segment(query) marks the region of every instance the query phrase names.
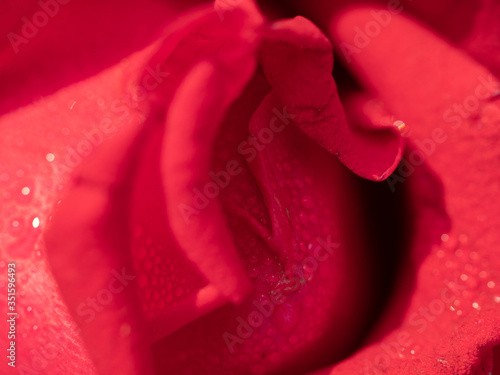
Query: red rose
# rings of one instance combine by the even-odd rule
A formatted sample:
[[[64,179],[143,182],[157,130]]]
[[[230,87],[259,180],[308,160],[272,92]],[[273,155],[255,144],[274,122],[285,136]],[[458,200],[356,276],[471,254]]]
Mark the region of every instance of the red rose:
[[[320,8],[298,4],[329,33],[345,64],[371,93],[354,85],[347,72],[335,73],[341,96],[331,75],[333,60],[331,43],[312,22],[302,17],[269,22],[250,1],[222,1],[192,10],[168,25],[160,35],[150,39],[172,12],[163,5],[123,3],[124,13],[143,21],[139,28],[125,27],[115,15],[109,27],[143,31],[130,44],[120,43],[109,50],[109,40],[97,41],[108,26],[89,30],[87,23],[68,29],[80,38],[71,51],[96,51],[99,58],[75,57],[39,60],[47,80],[32,72],[32,83],[20,85],[14,63],[40,55],[49,42],[56,40],[70,18],[76,20],[77,3],[41,1],[8,35],[10,44],[3,54],[4,83],[15,94],[3,104],[4,144],[1,170],[4,254],[0,265],[5,271],[5,306],[18,315],[9,315],[4,330],[16,337],[4,343],[19,373],[160,374],[306,373],[322,368],[319,373],[495,373],[492,359],[499,339],[496,244],[497,180],[498,98],[497,55],[482,54],[478,32],[468,34],[469,50],[484,66],[399,13],[402,7],[344,9],[340,4]],[[412,7],[431,24],[436,17],[419,6]],[[444,25],[441,31],[457,42],[463,37]],[[80,72],[74,72],[81,60],[92,62]],[[411,139],[402,155],[405,143],[400,134]],[[38,31],[26,36],[31,23]],[[428,50],[436,51],[436,58],[428,58]],[[42,96],[31,104],[33,94]]]

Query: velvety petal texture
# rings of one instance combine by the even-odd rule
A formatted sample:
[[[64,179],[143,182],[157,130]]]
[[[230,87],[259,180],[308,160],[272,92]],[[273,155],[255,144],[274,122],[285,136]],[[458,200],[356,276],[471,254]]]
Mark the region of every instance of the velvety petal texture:
[[[16,263],[16,369],[3,364],[0,373],[37,374],[247,374],[251,375],[304,374],[500,374],[499,208],[500,168],[500,91],[499,6],[497,1],[356,1],[271,1],[258,5],[252,0],[79,2],[57,0],[27,1],[6,5],[0,23],[4,40],[0,47],[0,167],[0,270],[6,275],[8,264]],[[0,296],[7,300],[6,280],[0,279]],[[2,349],[12,344],[2,335]],[[5,318],[0,327],[5,333],[9,328]]]

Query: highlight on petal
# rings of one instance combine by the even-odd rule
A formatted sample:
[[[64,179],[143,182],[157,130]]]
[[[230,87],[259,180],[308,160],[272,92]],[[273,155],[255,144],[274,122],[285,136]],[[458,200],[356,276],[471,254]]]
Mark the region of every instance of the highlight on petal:
[[[240,94],[256,66],[254,55],[257,38],[256,29],[263,20],[251,1],[243,1],[225,14],[224,20],[219,19],[214,11],[202,15],[188,24],[179,35],[169,36],[151,61],[152,66],[156,64],[171,77],[156,100],[157,110],[161,110],[161,105],[168,107],[163,148],[164,152],[162,169],[169,222],[178,243],[188,256],[200,269],[203,275],[227,298],[235,302],[240,301],[249,289],[248,280],[241,276],[239,261],[232,250],[232,241],[225,231],[220,209],[215,203],[188,219],[180,207],[190,207],[193,203],[195,188],[202,178],[208,178],[209,165],[212,155],[212,142],[225,111],[236,96]],[[205,58],[214,62],[200,65],[199,61]]]
[[[262,65],[268,79],[276,93],[287,107],[289,112],[296,114],[294,121],[299,128],[331,153],[336,155],[340,161],[358,175],[371,180],[382,180],[392,172],[401,158],[403,144],[398,128],[394,126],[382,127],[365,124],[369,131],[351,127],[347,122],[332,74],[333,57],[331,45],[326,37],[309,21],[299,16],[293,19],[277,22],[266,32],[261,49]]]
[[[187,220],[180,210],[180,206],[191,207],[197,186],[213,186],[214,191],[218,189],[217,185],[209,180],[210,164],[214,139],[225,111],[233,98],[229,94],[228,86],[235,83],[230,78],[217,70],[213,64],[206,62],[196,66],[186,78],[174,98],[167,114],[162,161],[164,185],[169,222],[180,246],[205,276],[221,293],[234,302],[240,302],[250,290],[250,283],[243,269],[227,227],[220,205],[216,200],[198,211]],[[247,81],[240,79],[240,86]]]

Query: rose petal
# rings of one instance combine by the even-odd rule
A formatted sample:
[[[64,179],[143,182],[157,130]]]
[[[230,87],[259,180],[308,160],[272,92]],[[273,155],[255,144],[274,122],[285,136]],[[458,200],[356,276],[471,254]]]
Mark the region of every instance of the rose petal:
[[[500,177],[496,163],[498,152],[493,145],[498,138],[498,99],[493,98],[497,85],[496,80],[485,68],[418,25],[400,16],[394,16],[387,28],[359,53],[350,56],[354,72],[375,90],[394,112],[409,124],[417,150],[409,151],[405,160],[407,170],[398,169],[387,183],[408,181],[418,208],[414,226],[417,235],[436,239],[436,219],[430,220],[426,214],[432,206],[414,194],[428,184],[415,161],[417,151],[443,179],[445,203],[451,220],[451,231],[442,233],[440,243],[432,249],[431,255],[423,258],[432,242],[416,240],[412,248],[412,259],[425,261],[418,269],[415,288],[407,308],[400,300],[409,294],[399,291],[388,311],[385,332],[379,331],[372,344],[341,364],[323,373],[350,373],[362,367],[366,373],[413,373],[417,370],[427,373],[475,373],[491,371],[492,348],[499,342],[498,302],[493,294],[497,279],[495,272],[499,262],[493,257],[499,246],[498,234],[492,228],[498,226],[498,197],[496,185]],[[332,33],[338,42],[352,43],[355,27],[367,24],[372,18],[371,8],[357,8],[343,14],[332,24]],[[389,331],[394,324],[391,320],[398,310],[404,314],[396,329]],[[473,109],[463,113],[465,106]],[[480,203],[489,202],[487,208]],[[483,127],[482,132],[478,126],[481,122]]]
[[[87,344],[93,360],[98,370],[103,373],[118,372],[124,374],[153,374],[150,353],[148,348],[149,333],[141,327],[142,317],[135,281],[136,278],[129,253],[127,240],[123,236],[123,230],[126,226],[127,204],[126,206],[127,189],[122,185],[129,171],[124,170],[130,154],[140,143],[130,146],[137,135],[137,129],[131,128],[118,139],[99,149],[94,156],[84,163],[72,186],[54,214],[51,226],[45,235],[49,258],[56,279],[69,308],[82,329],[81,333]],[[82,270],[89,270],[89,273],[77,272],[70,266],[76,258]],[[83,302],[84,295],[89,297]]]
[[[198,205],[191,184],[200,182],[200,178],[208,177],[208,170],[204,172],[203,167],[211,156],[212,145],[205,136],[199,136],[204,132],[217,132],[216,123],[192,123],[193,128],[181,127],[173,124],[163,127],[165,112],[187,117],[185,121],[177,119],[173,123],[188,121],[187,114],[195,110],[193,105],[178,98],[178,90],[196,90],[196,83],[190,75],[189,85],[185,81],[191,70],[202,60],[212,61],[218,71],[225,69],[229,77],[221,77],[221,81],[232,80],[231,84],[226,84],[224,91],[215,91],[219,83],[215,84],[210,78],[212,95],[223,95],[226,107],[239,92],[255,67],[254,53],[256,40],[255,29],[262,20],[252,3],[244,3],[223,11],[224,18],[218,11],[203,9],[186,16],[166,32],[166,37],[160,40],[156,47],[157,51],[145,70],[140,82],[150,81],[151,66],[165,78],[150,94],[145,109],[150,112],[148,144],[139,161],[140,166],[134,186],[132,225],[136,230],[131,239],[135,255],[134,260],[142,284],[141,297],[146,315],[153,329],[155,339],[159,339],[204,314],[229,301],[241,299],[249,287],[248,282],[239,270],[230,249],[230,241],[224,247],[216,243],[227,238],[217,210],[210,207],[198,214]],[[212,114],[203,116],[202,121],[210,119],[218,112],[224,113],[224,108],[218,108],[219,103],[215,103]],[[194,97],[200,97],[206,94],[204,90],[190,93]],[[205,233],[206,245],[200,245],[200,233]],[[224,258],[233,265],[229,268],[220,261]],[[207,103],[199,102],[200,110],[206,110]],[[211,258],[207,256],[208,248],[215,252]],[[205,222],[214,222],[212,229],[207,228]],[[217,236],[209,240],[212,233],[218,232]],[[207,96],[206,100],[213,100],[213,96]],[[193,138],[189,132],[199,135]],[[176,106],[171,107],[173,99]],[[205,221],[198,221],[203,216]]]
[[[262,62],[267,78],[289,111],[296,115],[295,123],[307,134],[330,152],[338,156],[343,163],[356,173],[365,178],[376,180],[384,179],[395,169],[401,157],[403,143],[397,127],[374,127],[366,131],[348,126],[334,81],[331,75],[333,62],[331,45],[326,37],[309,21],[301,17],[291,20],[275,22],[271,30],[267,33],[262,46],[263,56]]]

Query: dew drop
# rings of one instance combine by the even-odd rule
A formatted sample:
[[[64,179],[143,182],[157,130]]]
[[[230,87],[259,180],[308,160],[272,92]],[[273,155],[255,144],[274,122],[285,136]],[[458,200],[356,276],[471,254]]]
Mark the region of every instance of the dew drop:
[[[294,178],[294,183],[296,187],[300,189],[304,188],[305,184],[304,183],[301,179],[296,178],[295,180]]]
[[[299,342],[299,338],[295,335],[291,335],[293,336],[290,336],[289,340],[290,344],[294,345],[298,343]]]
[[[148,279],[146,275],[142,274],[138,276],[138,285],[141,287],[146,287],[148,283]]]
[[[296,253],[295,251],[293,255],[295,260],[299,261],[303,259],[304,259],[305,255],[303,252],[297,251]]]
[[[278,282],[278,278],[275,274],[271,274],[267,276],[267,281],[272,284],[276,284]]]
[[[130,325],[125,323],[120,326],[119,332],[121,337],[128,337],[130,335],[131,331],[131,327]]]
[[[257,202],[257,198],[254,196],[250,196],[252,197],[248,197],[246,201],[249,205],[255,205]]]
[[[308,196],[306,196],[302,198],[301,202],[303,206],[303,207],[308,208],[313,208],[314,205],[313,202],[312,198]]]
[[[220,363],[220,358],[215,355],[211,354],[207,356],[207,359],[211,364],[216,365]]]
[[[269,337],[274,337],[277,333],[276,329],[272,328],[271,328],[266,331],[268,332],[266,332]]]
[[[276,307],[275,320],[276,318],[276,326],[279,331],[283,333],[288,333],[292,331],[296,327],[300,320],[301,316],[301,310],[299,306],[294,306],[286,302]]]
[[[306,223],[307,223],[309,219],[307,214],[303,211],[299,213],[299,218],[301,222],[305,224]]]
[[[301,241],[299,244],[299,248],[302,252],[306,252],[307,248],[305,243]]]
[[[248,276],[252,279],[253,279],[257,278],[259,274],[259,270],[257,268],[253,268],[248,271]]]
[[[40,221],[38,217],[35,217],[32,222],[33,229],[34,228],[38,228],[40,224]]]
[[[275,352],[269,355],[269,360],[272,362],[276,363],[280,361],[281,357],[279,353]]]
[[[494,281],[490,281],[487,283],[487,287],[489,288],[493,288],[495,287],[495,283]]]
[[[179,286],[180,287],[177,287],[175,291],[175,295],[176,297],[180,297],[183,293],[183,288]]]
[[[397,127],[400,131],[404,131],[402,130],[404,129],[406,125],[403,121],[399,120],[396,121],[392,124]]]
[[[46,160],[50,162],[54,161],[55,159],[55,155],[52,153],[47,153],[46,156]]]
[[[28,187],[23,187],[21,191],[22,195],[26,195],[25,196],[29,194],[30,192],[30,188]]]
[[[141,246],[136,249],[137,259],[141,259],[145,258],[146,254],[146,248],[143,246]]]

